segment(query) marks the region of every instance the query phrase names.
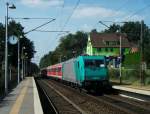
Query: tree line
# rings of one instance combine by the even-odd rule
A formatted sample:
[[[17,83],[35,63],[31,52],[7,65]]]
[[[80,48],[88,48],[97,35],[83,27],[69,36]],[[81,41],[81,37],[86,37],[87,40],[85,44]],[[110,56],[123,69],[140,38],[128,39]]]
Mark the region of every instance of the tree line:
[[[85,53],[86,45],[87,45],[88,35],[90,33],[81,32],[83,31],[79,31],[74,34],[69,34],[60,38],[60,42],[58,46],[56,47],[54,51],[51,51],[43,56],[40,61],[40,67],[42,68],[51,65],[61,62]],[[96,29],[91,30],[91,32],[103,33],[115,33],[119,31],[119,32],[124,33],[126,34],[129,41],[137,45],[138,45],[140,51],[140,47],[142,46],[143,48],[144,62],[145,60],[148,65],[150,64],[150,57],[149,59],[150,53],[149,49],[150,47],[150,30],[148,26],[143,22],[145,21],[140,22],[138,21],[136,22],[127,22],[122,25],[117,24],[113,24],[109,26],[110,27],[105,29],[105,30],[98,32],[97,31]],[[141,29],[142,29],[142,38],[143,43],[141,45]],[[142,27],[143,28],[141,28],[141,23],[142,25]]]
[[[31,58],[33,58],[36,51],[35,52],[34,43],[30,40],[28,39],[24,31],[24,27],[19,23],[18,23],[13,20],[8,23],[8,38],[13,35],[17,37],[18,38],[20,38],[20,61],[25,57],[26,54],[26,60],[29,64],[31,62]],[[16,69],[17,67],[18,62],[17,58],[18,60],[18,54],[17,54],[18,49],[18,45],[17,43],[13,45],[9,43],[9,40],[8,42],[8,67],[11,63],[11,66],[15,67]],[[5,56],[5,25],[1,23],[0,24],[0,70],[2,73],[2,66],[4,66]],[[20,67],[23,65],[21,65],[22,63],[20,62]]]

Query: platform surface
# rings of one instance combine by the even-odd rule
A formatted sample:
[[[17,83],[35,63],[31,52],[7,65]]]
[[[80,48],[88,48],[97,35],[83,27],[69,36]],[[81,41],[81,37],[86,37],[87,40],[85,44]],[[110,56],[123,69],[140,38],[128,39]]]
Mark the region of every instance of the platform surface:
[[[126,91],[140,94],[145,95],[146,95],[150,96],[150,89],[144,88],[138,87],[140,88],[136,87],[129,86],[117,85],[113,85],[113,88],[116,89]]]
[[[4,98],[4,99],[0,104],[0,114],[43,114],[43,112],[40,101],[36,85],[33,77],[26,77],[26,79],[21,82],[12,92],[8,94],[8,96]]]

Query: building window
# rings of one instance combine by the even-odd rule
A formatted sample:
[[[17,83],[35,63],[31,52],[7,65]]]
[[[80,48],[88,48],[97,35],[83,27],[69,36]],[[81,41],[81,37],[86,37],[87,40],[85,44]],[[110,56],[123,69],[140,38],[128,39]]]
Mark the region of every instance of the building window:
[[[108,50],[108,48],[105,48],[106,53]]]
[[[101,48],[97,48],[97,51],[101,51]]]
[[[110,48],[110,51],[113,52],[113,48]]]
[[[120,45],[120,41],[117,41],[117,45]]]
[[[107,46],[109,45],[109,41],[107,41],[105,42]]]

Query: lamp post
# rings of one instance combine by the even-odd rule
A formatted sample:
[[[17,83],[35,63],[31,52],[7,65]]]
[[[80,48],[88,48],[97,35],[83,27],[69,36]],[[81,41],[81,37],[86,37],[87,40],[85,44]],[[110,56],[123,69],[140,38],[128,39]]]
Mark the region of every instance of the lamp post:
[[[18,85],[20,81],[20,38],[18,36]]]
[[[22,65],[22,81],[24,77],[24,54],[23,56],[24,52],[23,53],[24,49],[27,49],[24,47],[22,47],[22,53],[21,51],[22,55],[21,53]]]
[[[6,10],[5,23],[5,30],[6,28],[5,33],[5,94],[9,93],[8,92],[8,85],[7,83],[8,79],[7,81],[8,73],[7,75],[8,71],[8,8],[12,9],[16,9],[15,5],[13,3],[10,7],[10,5],[7,1],[6,6]]]
[[[144,62],[143,49],[143,23],[144,23],[142,19],[141,21],[141,25],[140,26],[141,30],[140,33],[141,31],[140,36],[140,81],[142,87],[144,84]]]
[[[121,27],[119,31],[120,33],[120,39],[119,37],[120,43],[120,64],[119,69],[120,67],[119,71],[120,69],[120,75],[119,77],[120,81],[120,85],[122,82],[122,68],[121,70],[122,64],[122,40],[121,31]]]

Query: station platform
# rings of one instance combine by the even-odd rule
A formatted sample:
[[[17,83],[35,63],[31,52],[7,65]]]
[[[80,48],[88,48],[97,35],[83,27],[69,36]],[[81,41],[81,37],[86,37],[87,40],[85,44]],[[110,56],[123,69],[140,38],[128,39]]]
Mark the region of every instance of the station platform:
[[[0,104],[0,114],[43,114],[43,112],[39,97],[36,85],[33,77],[26,77],[12,92],[8,94],[8,96],[4,98],[2,102]]]
[[[150,96],[150,88],[144,87],[136,87],[132,86],[120,85],[113,85],[113,88],[116,89],[125,91],[139,94]]]

